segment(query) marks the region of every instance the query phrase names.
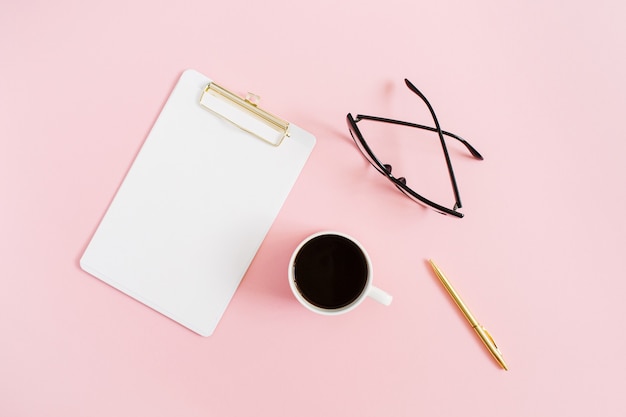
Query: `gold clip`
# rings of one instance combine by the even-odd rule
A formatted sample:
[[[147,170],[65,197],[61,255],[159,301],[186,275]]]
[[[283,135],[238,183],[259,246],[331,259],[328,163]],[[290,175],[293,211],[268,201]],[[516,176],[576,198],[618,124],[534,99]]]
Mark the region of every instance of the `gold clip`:
[[[260,102],[261,97],[257,95],[252,93],[248,92],[244,100],[255,107],[258,107],[258,105]]]
[[[205,88],[200,99],[200,103],[203,107],[233,124],[243,130],[275,146],[279,146],[285,138],[289,136],[289,123],[282,119],[258,107],[261,98],[257,94],[248,93],[244,99],[218,85],[211,81]]]

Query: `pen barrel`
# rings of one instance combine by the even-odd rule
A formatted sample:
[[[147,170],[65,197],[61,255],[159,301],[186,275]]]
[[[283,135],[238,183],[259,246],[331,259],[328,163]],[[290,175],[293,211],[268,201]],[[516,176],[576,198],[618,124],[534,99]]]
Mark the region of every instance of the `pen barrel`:
[[[480,326],[476,319],[465,304],[459,295],[444,276],[437,273],[438,277],[447,291],[468,321],[473,328],[480,327]]]

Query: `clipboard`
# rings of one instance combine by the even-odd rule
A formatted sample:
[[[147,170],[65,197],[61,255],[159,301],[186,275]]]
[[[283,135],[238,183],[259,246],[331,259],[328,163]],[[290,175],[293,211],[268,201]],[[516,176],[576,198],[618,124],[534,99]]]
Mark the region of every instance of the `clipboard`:
[[[122,183],[80,260],[80,268],[202,336],[212,334],[305,164],[315,144],[315,137],[301,128],[261,109],[256,95],[241,98],[216,84],[209,78],[193,70],[187,70],[182,74]]]

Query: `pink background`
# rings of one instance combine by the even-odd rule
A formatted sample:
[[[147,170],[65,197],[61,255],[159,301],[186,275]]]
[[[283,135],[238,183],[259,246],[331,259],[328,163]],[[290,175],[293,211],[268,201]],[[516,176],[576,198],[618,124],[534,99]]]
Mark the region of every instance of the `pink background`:
[[[466,1],[263,1],[3,1],[0,15],[0,362],[0,415],[5,416],[479,416],[626,416],[623,394],[626,371],[625,295],[626,109],[626,8],[622,1],[532,1],[528,2]],[[252,91],[262,96],[263,106],[314,133],[318,144],[212,338],[202,338],[83,272],[77,262],[179,75],[192,67],[241,94]],[[449,144],[467,217],[460,220],[440,215],[405,198],[361,158],[343,121],[350,111],[430,123],[424,107],[401,83],[406,76],[422,89],[437,111],[443,128],[466,137],[486,157],[483,162],[468,158],[462,148]],[[321,229],[337,229],[360,239],[374,260],[376,284],[395,296],[389,308],[370,301],[342,317],[320,317],[302,308],[290,293],[285,272],[291,251],[304,236]],[[445,293],[425,261],[431,257],[441,266],[478,318],[493,333],[511,370],[500,370]],[[417,171],[405,174],[416,188],[443,164],[441,153],[430,148],[435,137],[396,144],[395,132],[384,149],[391,163],[406,158]]]

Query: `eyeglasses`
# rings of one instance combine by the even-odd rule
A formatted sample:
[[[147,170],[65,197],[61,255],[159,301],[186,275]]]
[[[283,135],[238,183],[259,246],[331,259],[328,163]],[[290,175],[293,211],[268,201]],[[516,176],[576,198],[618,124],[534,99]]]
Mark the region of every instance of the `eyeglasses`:
[[[448,132],[442,130],[436,115],[430,103],[426,98],[409,80],[405,79],[405,83],[410,90],[421,98],[428,108],[433,119],[435,127],[427,126],[408,122],[358,114],[355,119],[350,113],[347,116],[347,122],[350,133],[357,146],[364,156],[379,172],[385,176],[402,192],[414,201],[427,205],[439,212],[443,214],[447,214],[461,218],[463,214],[457,211],[462,206],[458,188],[444,136],[454,139],[462,143],[474,158],[482,160],[482,155],[471,145],[464,139],[452,133]],[[454,195],[455,203],[453,207],[449,208],[428,199],[419,194],[407,185],[407,180],[403,177],[395,177],[392,173],[392,166],[381,162],[374,154],[365,140],[357,125],[361,120],[366,120],[412,127],[437,133],[443,150]]]

